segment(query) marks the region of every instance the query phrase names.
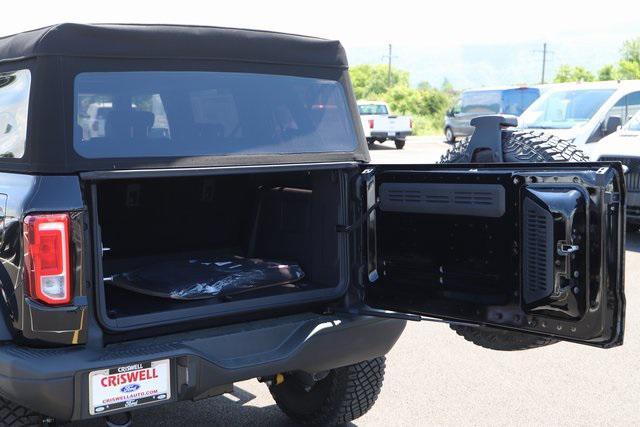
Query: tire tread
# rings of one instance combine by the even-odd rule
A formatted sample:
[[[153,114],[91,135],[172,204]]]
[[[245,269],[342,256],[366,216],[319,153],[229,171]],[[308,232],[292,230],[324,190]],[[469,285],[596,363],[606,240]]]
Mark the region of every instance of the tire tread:
[[[371,409],[378,397],[382,386],[386,364],[384,356],[334,370],[330,378],[326,379],[332,382],[329,391],[319,407],[313,411],[302,414],[286,400],[280,398],[278,391],[278,385],[270,387],[271,393],[280,409],[296,422],[302,425],[317,426],[333,426],[345,424],[362,416]]]
[[[13,427],[34,426],[43,425],[45,422],[45,418],[41,415],[33,411],[18,404],[1,397],[0,398],[0,426]]]

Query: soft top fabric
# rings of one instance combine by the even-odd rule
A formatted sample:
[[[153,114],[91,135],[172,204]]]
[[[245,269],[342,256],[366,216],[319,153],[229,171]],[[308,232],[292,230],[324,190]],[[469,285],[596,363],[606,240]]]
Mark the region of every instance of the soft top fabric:
[[[45,174],[52,173],[59,174],[107,170],[153,169],[312,163],[366,162],[370,159],[350,81],[345,51],[338,41],[266,31],[200,26],[105,24],[95,25],[61,24],[0,38],[0,72],[29,69],[32,79],[25,151],[21,158],[0,158],[0,171]],[[344,89],[358,143],[351,152],[278,153],[140,158],[124,157],[95,159],[82,157],[73,148],[74,118],[74,84],[76,76],[86,72],[132,72],[137,71],[209,71],[297,76],[338,81]],[[125,123],[132,133],[137,133],[149,123],[150,117],[123,115],[112,117],[112,122]]]
[[[0,38],[0,62],[43,56],[111,57],[116,58],[163,58],[214,59],[281,64],[322,66],[343,68],[347,66],[346,55],[339,41],[304,36],[256,30],[199,26],[112,24],[81,24],[65,23]]]

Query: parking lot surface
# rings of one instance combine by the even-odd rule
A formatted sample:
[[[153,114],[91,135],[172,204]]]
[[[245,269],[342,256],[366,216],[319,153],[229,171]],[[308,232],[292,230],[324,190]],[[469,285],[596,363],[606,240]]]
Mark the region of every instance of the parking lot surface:
[[[617,425],[640,425],[640,410],[638,404],[640,393],[640,293],[637,288],[640,275],[640,233],[627,234],[626,273],[627,311],[625,345],[614,349],[603,350],[575,344],[561,343],[544,348],[520,352],[496,352],[476,347],[459,337],[445,325],[424,323],[410,323],[396,346],[387,357],[387,371],[382,392],[377,403],[369,413],[352,424],[359,426],[456,425],[543,425],[550,426]],[[235,393],[194,403],[186,402],[157,409],[135,411],[134,426],[216,426],[293,425],[276,407],[265,386],[254,380],[236,384]],[[371,155],[375,163],[427,163],[436,161],[447,148],[440,137],[409,138],[405,150],[396,150],[392,143],[374,146]],[[76,426],[102,426],[101,421],[91,421]]]

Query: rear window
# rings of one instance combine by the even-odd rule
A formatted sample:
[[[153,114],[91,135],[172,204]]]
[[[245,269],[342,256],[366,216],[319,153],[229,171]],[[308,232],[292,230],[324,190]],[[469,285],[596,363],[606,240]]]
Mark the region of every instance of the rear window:
[[[462,94],[462,112],[470,114],[509,114],[519,116],[541,95],[537,88],[513,88],[515,89],[495,90],[469,91]]]
[[[501,106],[501,91],[496,91],[487,90],[485,91],[470,91],[462,93],[461,102],[461,109],[462,113],[473,114],[495,114],[500,112]]]
[[[205,72],[98,72],[77,74],[74,85],[75,100],[74,147],[79,154],[88,158],[163,157],[257,154],[276,154],[353,151],[357,141],[344,90],[337,81],[299,77],[241,73]]]
[[[387,115],[388,111],[387,106],[383,104],[359,104],[358,107],[360,115]]]

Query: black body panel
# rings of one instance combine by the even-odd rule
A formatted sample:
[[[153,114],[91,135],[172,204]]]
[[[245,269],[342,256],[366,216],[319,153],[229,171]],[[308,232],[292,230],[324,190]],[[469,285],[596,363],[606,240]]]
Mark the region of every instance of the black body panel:
[[[624,325],[623,269],[624,249],[624,185],[620,166],[600,163],[591,164],[475,165],[467,167],[458,165],[385,165],[375,167],[377,194],[381,197],[376,219],[378,280],[371,280],[367,288],[367,302],[371,307],[417,314],[454,321],[514,329],[602,347],[622,344]],[[492,191],[496,186],[503,187],[504,193]],[[447,191],[437,192],[438,184]]]

